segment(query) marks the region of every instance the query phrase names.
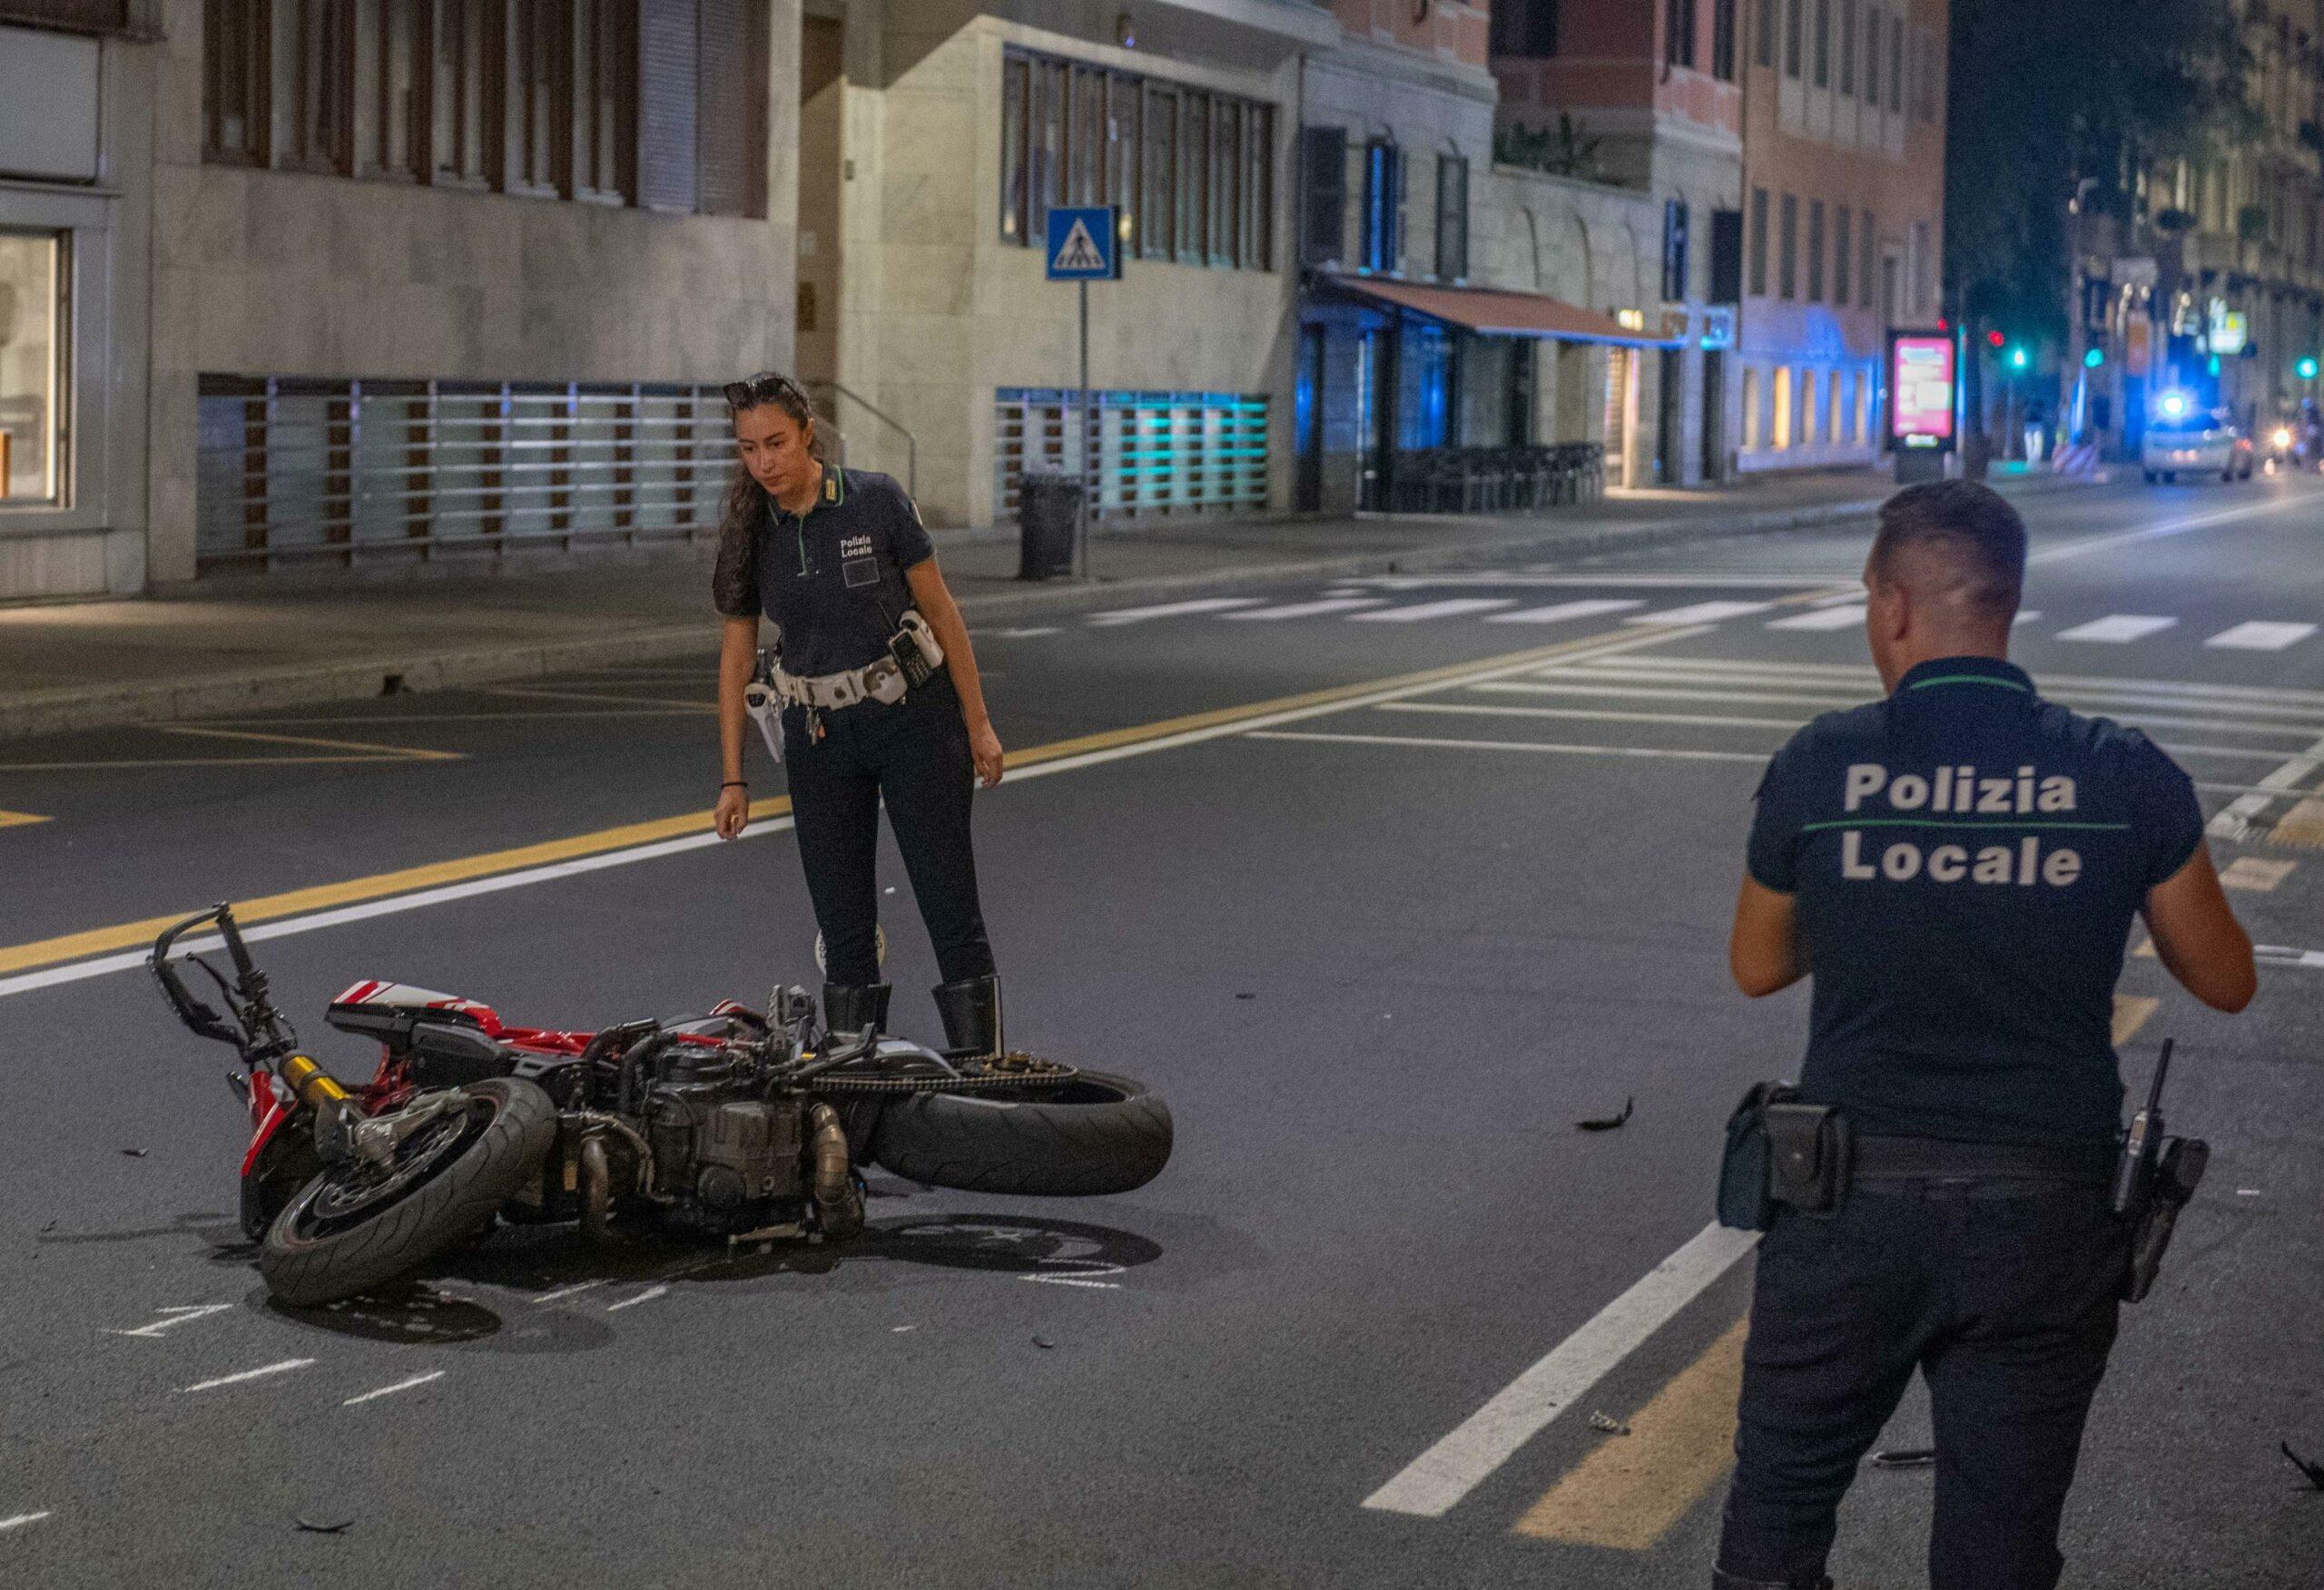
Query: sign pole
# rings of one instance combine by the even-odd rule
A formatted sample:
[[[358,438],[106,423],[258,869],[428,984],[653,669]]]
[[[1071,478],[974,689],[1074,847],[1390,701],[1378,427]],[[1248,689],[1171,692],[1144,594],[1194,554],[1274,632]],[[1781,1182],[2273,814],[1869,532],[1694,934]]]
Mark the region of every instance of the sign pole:
[[[1091,435],[1090,389],[1088,351],[1089,331],[1089,282],[1085,279],[1078,281],[1079,356],[1079,384],[1080,466],[1083,509],[1078,520],[1080,575],[1087,580],[1089,576],[1089,526],[1096,509],[1092,460],[1094,447]]]

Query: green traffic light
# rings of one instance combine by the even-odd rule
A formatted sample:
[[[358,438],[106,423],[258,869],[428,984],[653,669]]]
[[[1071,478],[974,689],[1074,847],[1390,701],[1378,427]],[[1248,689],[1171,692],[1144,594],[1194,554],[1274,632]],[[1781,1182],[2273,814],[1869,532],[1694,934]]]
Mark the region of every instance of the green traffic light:
[[[2319,369],[2319,359],[2313,356],[2300,358],[2297,366],[2297,373],[2301,379],[2312,380],[2317,378]]]
[[[2106,355],[2102,349],[2093,347],[2085,355],[2084,363],[2087,368],[2095,369],[2102,368],[2106,361]]]
[[[2030,361],[2030,354],[2024,347],[2017,346],[2009,349],[2008,359],[2012,368],[2022,369],[2028,368]]]

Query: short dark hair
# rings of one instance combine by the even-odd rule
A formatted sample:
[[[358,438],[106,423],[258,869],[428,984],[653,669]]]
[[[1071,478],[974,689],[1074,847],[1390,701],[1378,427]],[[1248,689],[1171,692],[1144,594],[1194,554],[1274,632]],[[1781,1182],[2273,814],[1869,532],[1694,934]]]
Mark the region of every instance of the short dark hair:
[[[2005,619],[2014,614],[2022,596],[2027,559],[2027,533],[2021,516],[2001,495],[1981,483],[1960,480],[1920,484],[1897,492],[1883,504],[1869,562],[1876,572],[1888,577],[1896,554],[1906,547],[1925,551],[1955,566],[1963,574],[1962,594],[1969,606]]]

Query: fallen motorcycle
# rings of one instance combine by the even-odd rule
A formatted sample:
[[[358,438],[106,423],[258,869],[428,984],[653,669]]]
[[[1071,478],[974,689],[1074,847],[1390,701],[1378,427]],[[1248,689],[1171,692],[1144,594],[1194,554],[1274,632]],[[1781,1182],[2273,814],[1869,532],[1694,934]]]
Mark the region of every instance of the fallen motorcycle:
[[[253,1132],[241,1163],[240,1219],[272,1295],[308,1307],[351,1297],[407,1273],[451,1244],[508,1223],[570,1222],[600,1242],[668,1225],[740,1241],[851,1238],[864,1226],[863,1160],[917,1183],[1004,1195],[1085,1196],[1131,1191],[1160,1173],[1172,1147],[1168,1108],[1144,1084],[994,1047],[990,1054],[939,1051],[878,1033],[825,1031],[804,988],[778,986],[763,1013],[730,1001],[698,1017],[635,1021],[593,1033],[513,1026],[485,1005],[397,983],[359,981],[330,1004],[325,1019],[337,1029],[379,1041],[383,1051],[369,1081],[349,1088],[302,1051],[225,904],[177,922],[157,937],[150,965],[176,1015],[197,1035],[234,1045],[243,1067],[228,1077],[249,1108]],[[215,983],[222,1015],[185,975],[192,967]],[[223,948],[232,977],[196,951]]]

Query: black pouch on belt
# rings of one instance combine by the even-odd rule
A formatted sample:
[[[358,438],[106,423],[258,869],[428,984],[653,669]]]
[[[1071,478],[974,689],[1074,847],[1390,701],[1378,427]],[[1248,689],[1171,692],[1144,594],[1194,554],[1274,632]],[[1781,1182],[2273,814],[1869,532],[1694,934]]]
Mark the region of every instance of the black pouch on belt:
[[[1755,1085],[1737,1107],[1728,1124],[1718,1190],[1718,1223],[1738,1230],[1769,1230],[1777,1207],[1787,1204],[1810,1213],[1830,1213],[1844,1197],[1852,1168],[1853,1141],[1850,1126],[1833,1107],[1800,1103],[1796,1087],[1783,1082]]]

